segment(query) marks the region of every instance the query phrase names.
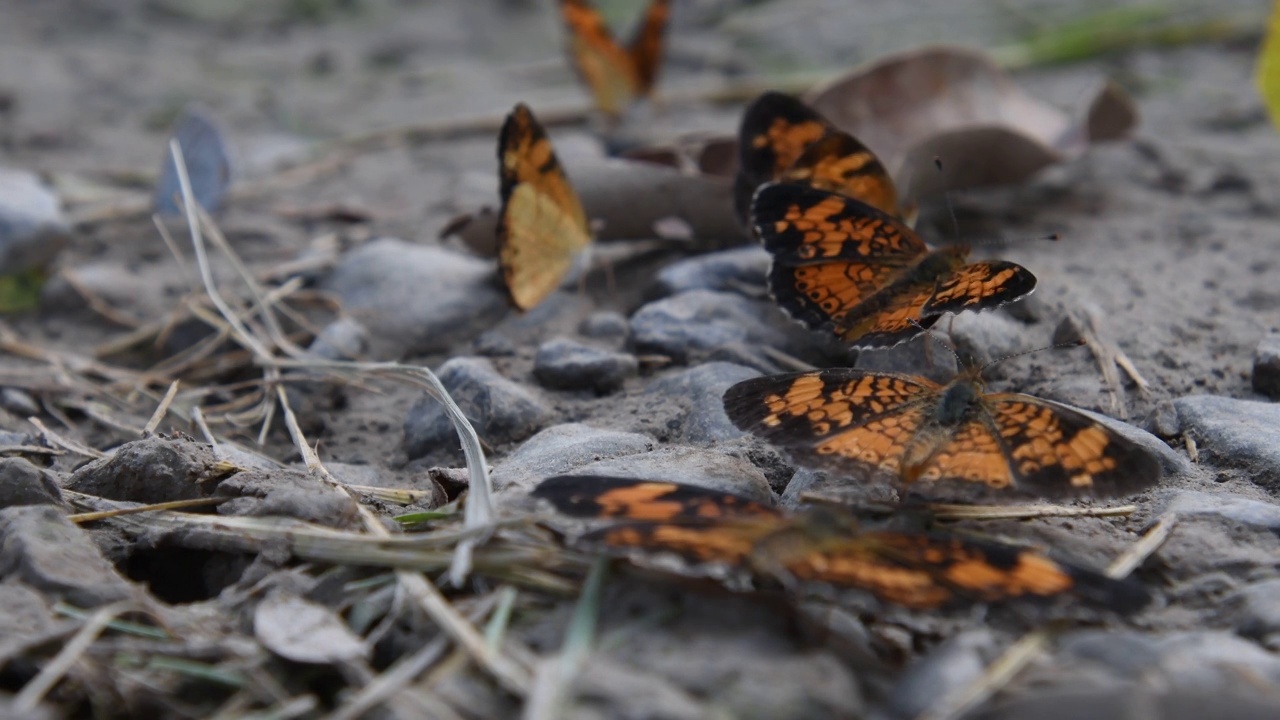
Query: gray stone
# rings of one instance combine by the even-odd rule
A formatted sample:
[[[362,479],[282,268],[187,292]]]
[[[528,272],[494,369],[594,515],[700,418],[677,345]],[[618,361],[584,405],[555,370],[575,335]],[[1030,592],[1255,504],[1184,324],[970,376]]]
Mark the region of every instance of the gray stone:
[[[19,582],[7,581],[0,583],[0,607],[4,607],[4,612],[0,614],[0,638],[10,639],[14,638],[35,637],[52,628],[55,622],[51,611],[52,602],[27,586]]]
[[[175,125],[171,137],[178,142],[193,197],[198,205],[210,213],[216,213],[220,208],[232,177],[230,154],[224,134],[213,118],[197,107],[188,107]],[[183,212],[179,197],[181,191],[178,170],[166,139],[162,166],[153,197],[153,206],[156,213],[165,216],[182,216]]]
[[[1144,421],[1143,427],[1149,432],[1161,438],[1170,439],[1179,437],[1182,433],[1181,423],[1179,419],[1177,409],[1172,400],[1161,400],[1154,405]]]
[[[569,472],[590,463],[612,458],[632,456],[652,450],[656,444],[652,437],[646,435],[597,429],[586,425],[573,423],[550,427],[533,436],[494,468],[491,479],[496,489],[512,485],[528,490],[545,478]]]
[[[943,321],[957,353],[968,362],[981,367],[1029,348],[1024,341],[1028,333],[1027,327],[1003,312],[963,312],[948,321]],[[997,362],[985,368],[984,375],[988,377],[1002,377],[1003,365]],[[946,353],[946,348],[934,347],[932,351]]]
[[[41,504],[58,505],[62,503],[61,493],[56,481],[49,472],[37,467],[25,459],[15,458],[0,458],[0,507],[7,507],[19,505],[37,505]]]
[[[1274,720],[1277,716],[1276,700],[1257,693],[1251,696],[1238,694],[1222,695],[1216,692],[1190,692],[1179,689],[1164,690],[1139,685],[1116,688],[1102,688],[1055,690],[1037,688],[1026,696],[998,702],[993,706],[965,716],[965,720],[1082,720],[1202,720],[1209,718],[1229,718],[1233,720]]]
[[[926,333],[912,340],[888,349],[876,350],[864,350],[859,353],[854,364],[854,368],[876,372],[889,372],[923,376],[940,383],[945,383],[954,378],[958,371],[956,356],[950,348]]]
[[[788,343],[788,334],[770,324],[777,311],[764,301],[750,300],[739,295],[705,290],[693,290],[647,304],[638,310],[631,319],[634,346],[639,353],[655,353],[669,356],[678,362],[694,360],[719,347],[735,344],[760,344],[783,349]]]
[[[147,504],[199,498],[205,494],[202,483],[228,474],[209,446],[187,440],[153,437],[128,443],[120,447],[110,456],[96,460],[76,470],[63,486],[67,489],[113,500],[137,502]]]
[[[663,446],[651,452],[624,457],[602,460],[585,465],[569,473],[576,475],[601,475],[682,483],[740,495],[765,503],[772,503],[774,498],[768,482],[764,475],[749,461],[710,450],[685,446]]]
[[[320,283],[320,288],[340,296],[345,310],[368,329],[372,353],[375,357],[393,359],[412,354],[424,354],[446,350],[455,344],[473,338],[508,312],[506,295],[496,281],[492,262],[444,248],[418,245],[391,238],[384,238],[369,242],[345,255],[331,274]]]
[[[1209,395],[1195,395],[1176,399],[1175,404],[1183,431],[1197,442],[1201,458],[1216,465],[1242,469],[1256,484],[1271,489],[1280,488],[1280,404],[1241,400]]]
[[[120,576],[83,531],[67,520],[61,512],[47,505],[13,507],[0,510],[0,578],[17,580],[42,593],[66,600],[76,606],[87,608],[128,598],[134,594],[132,586]]]
[[[645,392],[652,411],[649,416],[665,420],[670,435],[692,443],[713,442],[739,437],[746,434],[734,426],[724,412],[723,395],[730,386],[761,374],[756,370],[738,365],[720,362],[712,362],[661,377],[650,383]],[[665,408],[652,407],[659,404],[669,406]]]
[[[555,338],[541,345],[536,353],[533,373],[540,383],[548,388],[567,389],[590,389],[605,395],[621,387],[625,380],[638,374],[639,362],[634,355],[600,349],[565,338]]]
[[[1156,514],[1175,513],[1181,516],[1214,516],[1233,522],[1280,531],[1280,505],[1246,498],[1230,493],[1211,493],[1187,490],[1179,490],[1156,494],[1154,506],[1161,510]]]
[[[1223,617],[1243,636],[1264,642],[1274,650],[1280,635],[1280,579],[1270,579],[1243,587],[1224,599],[1220,606]]]
[[[487,359],[474,357],[458,357],[447,361],[437,372],[440,381],[483,440],[492,446],[525,439],[548,423],[553,416],[552,410],[538,397],[523,386],[499,374]],[[408,412],[404,425],[404,447],[409,459],[418,458],[434,450],[459,447],[456,432],[443,407],[438,401],[424,393]]]
[[[661,298],[692,290],[707,290],[733,292],[748,288],[757,288],[762,296],[765,292],[766,280],[771,260],[769,253],[761,246],[749,246],[705,254],[672,263],[659,272],[648,294],[650,298]]]
[[[218,505],[218,513],[224,515],[265,516],[282,516],[339,528],[346,528],[358,525],[359,518],[357,505],[351,497],[328,487],[306,473],[294,470],[278,469],[270,471],[247,470],[222,481],[217,488],[216,495],[235,498]]]
[[[41,407],[30,393],[19,388],[11,387],[0,389],[0,407],[22,416],[39,415],[42,411]]]
[[[1197,471],[1186,456],[1172,449],[1163,441],[1146,430],[1109,416],[1079,407],[1070,406],[1075,410],[1089,417],[1150,452],[1160,461],[1163,478],[1193,476]]]
[[[12,168],[0,168],[0,276],[15,274],[49,265],[71,239],[70,230],[60,210],[58,198],[30,171]]]
[[[1275,399],[1280,397],[1280,332],[1271,332],[1264,336],[1260,341],[1255,351],[1252,374],[1252,386],[1254,391]]]
[[[605,341],[615,342],[620,345],[626,341],[630,333],[630,325],[628,319],[621,313],[610,311],[600,311],[589,314],[580,324],[578,330],[585,337]]]
[[[1280,683],[1280,659],[1254,643],[1227,631],[1184,631],[1152,636],[1135,631],[1113,630],[1082,630],[1065,635],[1059,642],[1060,657],[1067,662],[1082,662],[1098,666],[1115,679],[1138,681],[1146,677],[1158,676],[1169,686],[1192,692],[1229,692],[1236,688],[1246,688],[1250,682]]]
[[[353,360],[364,356],[368,350],[370,339],[368,329],[358,321],[349,316],[343,316],[326,326],[315,338],[308,349],[312,353],[321,358],[329,360]]]
[[[998,655],[998,644],[992,632],[984,628],[961,632],[937,647],[905,670],[889,694],[886,705],[895,716],[914,719],[944,698],[969,685],[984,673],[986,666]]]

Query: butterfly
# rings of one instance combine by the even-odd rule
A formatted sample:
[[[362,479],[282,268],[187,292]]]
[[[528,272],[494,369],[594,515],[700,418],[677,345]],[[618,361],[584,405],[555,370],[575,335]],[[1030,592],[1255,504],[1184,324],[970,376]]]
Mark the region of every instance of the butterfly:
[[[604,19],[588,0],[560,0],[560,8],[568,33],[568,52],[571,62],[591,93],[598,109],[608,117],[617,118],[635,101],[651,94],[656,82],[663,52],[664,36],[670,12],[670,0],[651,0],[633,37],[626,47],[621,46],[614,37]]]
[[[556,157],[546,133],[525,104],[518,104],[507,117],[500,132],[498,152],[499,157],[501,208],[497,227],[499,267],[511,301],[520,310],[527,310],[537,305],[558,287],[572,268],[578,253],[590,244],[591,234],[583,207],[566,174]]]
[[[763,94],[751,103],[744,112],[739,133],[739,169],[735,178],[734,201],[739,218],[746,224],[753,194],[760,185],[773,181],[800,183],[837,193],[862,201],[884,212],[902,218],[903,214],[894,182],[883,164],[868,148],[851,135],[838,129],[814,110],[792,96],[771,91]]]
[[[1159,482],[1162,466],[1150,452],[1075,408],[1028,395],[1015,393],[986,393],[975,371],[962,373],[944,386],[922,377],[842,368],[754,377],[730,387],[724,395],[725,412],[734,425],[788,451],[799,464],[846,475],[885,475],[912,489],[941,487],[952,493],[968,491],[1009,491],[1048,497],[1078,495],[1111,496],[1131,494]]]
[[[919,236],[896,217],[847,196],[804,185],[773,183],[758,188],[750,212],[754,229],[773,258],[768,280],[771,294],[784,311],[811,329],[829,330],[855,348],[890,348],[926,330],[945,314],[993,308],[1024,297],[1034,290],[1037,279],[1026,269],[1011,262],[995,260],[967,263],[968,247],[954,245],[931,251]]]
[[[599,476],[558,476],[543,481],[532,493],[570,516],[625,521],[587,533],[581,540],[619,552],[671,553],[694,565],[724,565],[793,586],[806,581],[862,589],[887,602],[921,610],[972,602],[990,602],[1029,598],[1049,598],[1071,593],[1122,612],[1137,610],[1149,600],[1146,590],[1132,581],[1116,581],[1086,569],[1062,563],[1026,549],[941,534],[862,529],[846,514],[820,508],[789,516],[772,507],[738,495],[670,482]]]

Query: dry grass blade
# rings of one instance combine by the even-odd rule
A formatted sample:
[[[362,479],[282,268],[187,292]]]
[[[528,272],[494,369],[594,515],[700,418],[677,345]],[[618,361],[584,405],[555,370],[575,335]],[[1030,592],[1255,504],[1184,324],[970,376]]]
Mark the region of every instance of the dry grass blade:
[[[233,498],[230,497],[208,497],[152,504],[129,508],[81,513],[68,515],[66,519],[74,523],[85,523],[125,515],[168,510],[175,510],[218,505]]]
[[[572,685],[589,656],[594,640],[604,581],[609,561],[605,556],[596,558],[584,583],[581,595],[570,621],[560,652],[555,657],[540,663],[535,684],[522,713],[523,720],[552,720],[568,716],[568,704]]]
[[[46,427],[39,418],[32,416],[27,419],[42,433],[49,444],[62,448],[72,453],[86,457],[97,458],[107,457],[108,453],[103,452],[66,439]]]
[[[143,437],[148,437],[152,435],[166,414],[179,388],[179,383],[176,379],[170,385],[165,395],[153,414],[144,427],[142,433]]]
[[[105,606],[96,611],[76,634],[38,674],[24,685],[22,690],[12,699],[10,707],[15,717],[22,717],[32,715],[43,697],[52,689],[80,658],[115,617],[127,610],[130,605],[127,601]]]
[[[927,506],[935,518],[941,520],[962,520],[967,519],[986,520],[1009,519],[1030,519],[1048,517],[1106,517],[1127,516],[1136,511],[1137,507],[1133,505],[1095,508],[1087,507],[1078,507],[1050,504],[1039,504],[1008,506],[982,506],[955,504],[931,503]]]
[[[1176,523],[1177,515],[1170,514],[1162,517],[1148,529],[1139,540],[1109,566],[1105,572],[1107,576],[1116,579],[1121,579],[1126,577],[1138,567],[1168,539]]]

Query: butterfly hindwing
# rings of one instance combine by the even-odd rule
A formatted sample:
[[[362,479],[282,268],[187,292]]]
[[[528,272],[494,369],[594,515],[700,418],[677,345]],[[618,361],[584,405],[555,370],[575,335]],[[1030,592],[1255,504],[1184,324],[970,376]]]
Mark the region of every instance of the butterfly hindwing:
[[[588,88],[598,109],[609,117],[619,118],[633,102],[651,94],[657,79],[662,57],[666,27],[670,11],[669,0],[651,0],[629,45],[625,47],[618,43],[603,17],[589,0],[560,0],[560,7],[568,35],[568,50],[571,63]]]

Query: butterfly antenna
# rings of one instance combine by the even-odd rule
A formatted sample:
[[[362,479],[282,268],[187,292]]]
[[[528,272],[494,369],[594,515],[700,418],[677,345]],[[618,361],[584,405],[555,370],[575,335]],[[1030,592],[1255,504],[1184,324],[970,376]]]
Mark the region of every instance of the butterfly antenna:
[[[992,360],[981,367],[979,373],[983,372],[988,368],[1002,362],[1019,357],[1044,351],[1082,346],[1086,344],[1086,340],[1082,338],[1074,340],[1040,347],[1011,354]]]
[[[940,345],[946,349],[956,359],[957,367],[963,367],[963,362],[957,352],[931,328],[926,327],[913,318],[908,321],[924,333],[927,338],[935,343]],[[931,346],[931,345],[925,345],[926,354]],[[932,362],[931,358],[927,359]]]

